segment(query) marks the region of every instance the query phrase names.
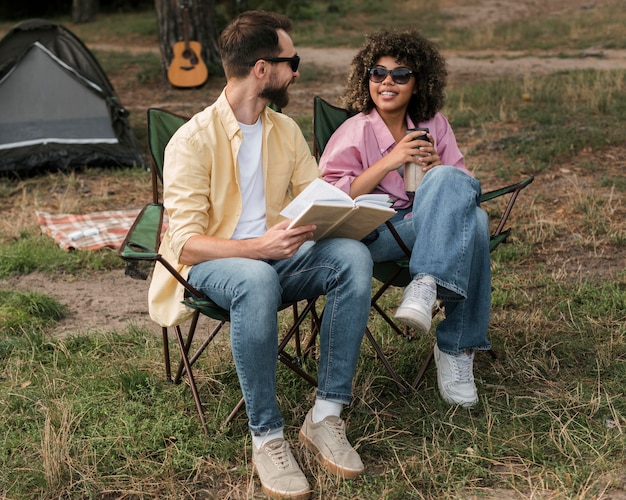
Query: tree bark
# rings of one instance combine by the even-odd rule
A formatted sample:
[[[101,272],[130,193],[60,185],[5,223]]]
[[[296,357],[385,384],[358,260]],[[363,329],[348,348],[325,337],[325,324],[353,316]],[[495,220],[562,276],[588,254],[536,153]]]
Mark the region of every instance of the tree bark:
[[[188,33],[189,39],[200,43],[202,47],[202,58],[209,70],[209,76],[217,74],[223,74],[218,44],[218,29],[216,21],[215,0],[155,0],[162,67],[165,75],[174,55],[173,48],[175,43],[184,40],[184,32],[183,11],[181,7],[181,2],[187,2],[188,9]]]
[[[99,7],[99,0],[72,0],[72,21],[76,23],[82,23],[94,21],[96,17]]]

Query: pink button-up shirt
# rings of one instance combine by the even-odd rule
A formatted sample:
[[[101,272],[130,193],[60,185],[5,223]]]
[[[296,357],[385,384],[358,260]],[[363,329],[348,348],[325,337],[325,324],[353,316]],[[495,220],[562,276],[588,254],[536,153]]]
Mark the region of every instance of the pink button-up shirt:
[[[319,166],[324,180],[335,185],[349,194],[350,186],[354,179],[370,166],[388,154],[396,145],[394,138],[377,111],[373,109],[369,114],[360,113],[345,121],[334,133],[325,148],[320,160]],[[432,119],[418,124],[417,127],[428,127],[435,142],[435,147],[443,165],[453,166],[472,176],[465,166],[464,158],[457,145],[453,131],[448,121],[443,114],[437,113]],[[399,209],[408,208],[412,205],[412,198],[406,195],[403,177],[395,170],[388,173],[372,192],[388,194],[394,202],[394,207]],[[407,115],[407,129],[416,127]]]

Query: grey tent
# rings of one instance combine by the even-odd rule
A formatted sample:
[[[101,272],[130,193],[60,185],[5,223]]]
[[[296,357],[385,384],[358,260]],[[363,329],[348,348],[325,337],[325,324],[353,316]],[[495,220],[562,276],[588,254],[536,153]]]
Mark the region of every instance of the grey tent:
[[[0,172],[35,172],[48,169],[66,169],[85,165],[100,166],[121,166],[144,165],[145,161],[127,119],[128,113],[120,103],[108,78],[93,55],[79,39],[64,27],[49,21],[34,19],[16,25],[0,42]]]

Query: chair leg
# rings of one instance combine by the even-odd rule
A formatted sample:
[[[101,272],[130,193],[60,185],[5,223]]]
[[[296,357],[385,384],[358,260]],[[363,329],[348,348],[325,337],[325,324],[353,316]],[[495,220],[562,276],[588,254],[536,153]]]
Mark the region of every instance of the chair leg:
[[[292,306],[293,312],[294,326],[287,335],[291,332],[294,337],[295,350],[296,354],[290,358],[299,363],[310,354],[310,351],[314,348],[321,326],[321,316],[318,315],[315,307],[317,299],[309,299],[305,308],[302,313],[298,313],[298,304]],[[305,347],[303,347],[299,327],[309,312],[311,317],[311,333]]]
[[[315,308],[316,299],[309,299],[306,306],[300,314],[297,314],[297,310],[294,310],[294,323],[279,345],[278,348],[278,359],[310,384],[315,387],[317,386],[317,380],[301,368],[300,364],[302,359],[308,352],[312,345],[310,341],[304,351],[301,350],[300,337],[300,326],[310,312],[317,319]],[[293,357],[284,351],[285,347],[295,337],[296,345],[296,351],[298,358]],[[315,336],[319,327],[319,322],[310,335]]]
[[[399,336],[408,338],[412,340],[413,336],[409,331],[407,326],[407,331],[403,331],[389,315],[376,303],[372,303],[372,307],[376,310],[385,321]]]
[[[178,325],[175,329],[181,353],[181,361],[187,374],[189,381],[189,383],[199,416],[204,433],[208,435],[208,428],[207,428],[203,409],[197,389],[195,380],[185,348],[186,348],[180,328]]]
[[[244,406],[245,401],[243,397],[242,397],[223,423],[222,428],[226,427],[230,422]]]
[[[215,337],[221,330],[226,321],[220,321],[213,329],[205,340],[190,359],[190,366],[192,366],[208,346],[212,342]]]
[[[369,328],[370,327],[366,327],[365,334],[375,351],[379,359],[384,366],[387,371],[396,384],[398,388],[401,392],[405,392],[407,388],[406,384],[402,380],[398,375],[383,352],[380,346],[375,339]]]
[[[417,387],[421,381],[427,369],[431,363],[434,358],[434,352],[432,348],[426,358],[422,364],[418,373],[414,381],[411,385],[411,387],[414,391],[417,390]]]
[[[172,382],[170,357],[169,346],[168,331],[167,327],[162,327],[162,331],[163,351],[165,367],[166,374],[166,378],[168,382]]]
[[[181,380],[184,368],[186,368],[184,365],[184,360],[188,360],[188,354],[192,343],[200,313],[196,311],[193,316],[188,332],[187,338],[185,342],[181,346],[181,355],[182,353],[181,361],[178,368],[177,373],[174,379],[174,383],[179,384]],[[180,334],[180,328],[181,327],[177,326],[178,330]],[[180,335],[182,340],[182,332]]]
[[[209,334],[208,336],[189,360],[190,366],[193,366],[196,361],[212,341],[219,332],[225,323],[225,321],[220,321]],[[195,331],[197,324],[198,318],[194,317],[190,326],[187,340],[185,343],[186,354],[188,356],[195,333]],[[186,371],[181,359],[174,382],[178,384]]]
[[[295,345],[296,357],[301,359],[302,353],[300,330],[297,326],[294,341]],[[299,317],[298,310],[298,304],[294,303],[292,306],[292,310],[294,321],[295,323]]]

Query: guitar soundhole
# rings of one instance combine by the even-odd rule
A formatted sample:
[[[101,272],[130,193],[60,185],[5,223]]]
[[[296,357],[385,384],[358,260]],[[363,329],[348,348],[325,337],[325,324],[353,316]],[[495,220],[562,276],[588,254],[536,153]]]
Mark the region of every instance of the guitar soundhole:
[[[198,59],[195,53],[192,49],[185,49],[182,54],[183,58],[189,60],[192,65],[197,65],[198,63]]]

